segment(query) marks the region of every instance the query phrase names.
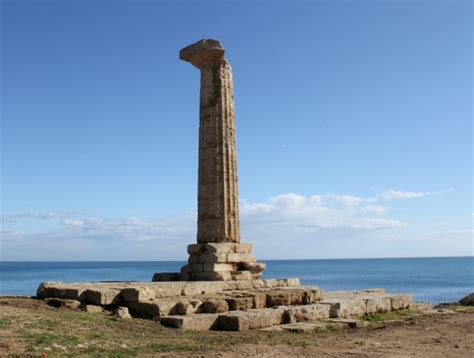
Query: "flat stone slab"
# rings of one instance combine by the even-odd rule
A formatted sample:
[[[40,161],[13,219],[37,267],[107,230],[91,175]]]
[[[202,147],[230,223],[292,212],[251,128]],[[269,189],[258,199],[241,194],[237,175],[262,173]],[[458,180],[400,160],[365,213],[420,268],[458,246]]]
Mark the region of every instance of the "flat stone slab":
[[[387,312],[393,310],[397,310],[410,308],[413,304],[413,297],[409,294],[391,294],[387,293],[382,289],[367,289],[369,290],[349,291],[336,291],[324,293],[324,299],[319,303],[330,305],[330,318],[342,318],[374,313],[379,312]]]
[[[181,296],[190,296],[219,293],[227,291],[246,290],[252,290],[261,288],[294,287],[299,286],[299,279],[295,278],[290,278],[286,279],[251,280],[239,281],[215,281],[141,282],[112,282],[78,283],[46,282],[41,283],[37,291],[37,297],[42,298],[60,298],[77,300],[89,304],[101,305],[118,304],[124,302],[144,302],[159,298],[163,298]]]
[[[223,314],[218,317],[217,326],[219,330],[230,331],[242,331],[259,329],[282,324],[285,323],[285,307],[277,307],[273,308],[268,308],[256,309],[245,311],[233,311],[226,314]]]
[[[214,329],[218,329],[217,322],[219,315],[217,314],[198,314],[200,315],[180,316],[165,316],[160,318],[159,320],[161,324],[167,327],[174,328],[185,330],[201,331],[205,331]]]

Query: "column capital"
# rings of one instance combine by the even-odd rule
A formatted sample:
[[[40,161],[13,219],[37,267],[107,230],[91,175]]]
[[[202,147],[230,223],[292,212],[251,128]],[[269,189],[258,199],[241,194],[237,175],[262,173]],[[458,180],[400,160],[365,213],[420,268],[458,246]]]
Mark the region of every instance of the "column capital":
[[[201,69],[207,65],[220,63],[224,56],[225,50],[222,46],[219,41],[211,39],[203,39],[180,50],[180,54],[179,55],[180,59],[189,62],[199,69]]]

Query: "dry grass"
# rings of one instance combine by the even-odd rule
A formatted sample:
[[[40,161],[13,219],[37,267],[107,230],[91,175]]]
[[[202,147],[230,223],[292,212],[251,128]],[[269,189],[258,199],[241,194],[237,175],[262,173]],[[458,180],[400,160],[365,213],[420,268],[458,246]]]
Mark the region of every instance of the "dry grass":
[[[0,298],[0,355],[23,356],[28,355],[35,357],[46,353],[48,357],[61,356],[100,356],[127,357],[141,355],[173,355],[182,354],[186,355],[201,354],[208,356],[218,354],[233,354],[237,352],[244,355],[264,355],[273,350],[275,354],[295,351],[310,352],[324,342],[332,342],[334,337],[352,333],[329,330],[317,330],[313,332],[297,334],[286,332],[265,332],[261,331],[241,332],[193,332],[179,331],[163,327],[155,321],[138,319],[128,320],[117,320],[105,314],[94,314],[77,311],[49,307],[42,301],[25,298]],[[384,319],[413,319],[409,313],[399,313],[388,316],[366,317],[372,324],[367,330],[377,330]],[[352,346],[357,346],[363,349],[366,341],[358,338]],[[268,347],[263,352],[258,351],[263,347]]]

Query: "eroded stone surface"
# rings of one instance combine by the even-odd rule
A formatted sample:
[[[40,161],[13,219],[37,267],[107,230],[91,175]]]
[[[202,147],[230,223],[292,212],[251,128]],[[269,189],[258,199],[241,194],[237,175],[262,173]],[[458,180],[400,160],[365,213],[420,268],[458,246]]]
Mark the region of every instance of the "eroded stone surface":
[[[330,305],[326,304],[312,304],[308,305],[304,305],[288,307],[285,311],[285,323],[305,322],[309,322],[330,318]]]
[[[217,320],[220,314],[197,314],[199,315],[181,316],[168,316],[160,317],[159,322],[165,326],[173,328],[177,328],[185,330],[189,330],[202,331],[206,330],[217,329]]]
[[[240,244],[240,229],[237,169],[236,136],[234,113],[233,76],[231,66],[224,56],[225,50],[218,40],[203,39],[182,49],[180,53],[180,59],[189,62],[201,71],[200,90],[198,194],[198,209],[197,244],[188,245],[189,262],[177,273],[156,273],[152,281],[180,280],[185,281],[221,281],[258,279],[265,268],[265,264],[257,263],[250,244]]]
[[[391,309],[393,310],[397,310],[409,308],[412,304],[413,303],[413,299],[411,295],[407,294],[392,294],[387,296],[391,299]]]
[[[277,307],[275,308],[267,308],[244,311],[233,311],[219,316],[217,325],[219,330],[232,331],[241,331],[259,329],[285,323],[284,320],[285,307]]]
[[[353,316],[361,316],[366,314],[366,300],[357,298],[352,299],[348,298],[338,299],[333,298],[331,299],[325,299],[320,302],[323,304],[328,304],[330,307],[330,318],[341,318]]]
[[[365,314],[410,308],[419,309],[419,304],[414,304],[411,295],[399,294],[389,294],[380,289],[370,290],[327,292],[323,293],[317,286],[301,286],[298,279],[269,279],[267,280],[188,282],[109,282],[78,284],[42,283],[37,291],[42,298],[53,298],[60,303],[71,301],[62,297],[78,297],[75,303],[81,302],[81,307],[91,312],[102,312],[103,307],[111,304],[126,307],[133,315],[153,319],[163,319],[164,324],[185,329],[207,329],[238,330],[257,329],[286,323],[309,322],[331,319],[340,319],[332,324],[348,325],[340,320],[350,318],[351,323],[355,318],[361,317]]]

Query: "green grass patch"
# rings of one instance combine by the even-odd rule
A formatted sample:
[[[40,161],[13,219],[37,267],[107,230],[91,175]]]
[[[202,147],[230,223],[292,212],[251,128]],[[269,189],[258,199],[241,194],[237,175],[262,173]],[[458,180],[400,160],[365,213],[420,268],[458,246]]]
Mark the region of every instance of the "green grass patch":
[[[100,339],[104,337],[104,333],[102,332],[93,332],[87,335],[87,339],[94,340]]]
[[[1,318],[0,321],[0,329],[6,328],[10,326],[12,322],[11,319],[7,318]]]
[[[370,323],[374,323],[378,322],[398,319],[412,316],[418,312],[407,310],[399,310],[397,311],[381,312],[363,315],[362,319]]]
[[[156,352],[171,352],[176,351],[195,352],[210,349],[205,346],[199,343],[194,344],[189,342],[158,342],[160,343],[155,343],[151,345],[151,349]]]
[[[26,336],[27,339],[32,341],[35,345],[50,345],[56,342],[57,340],[57,336],[53,334],[49,333],[31,333]]]
[[[59,317],[61,320],[77,322],[91,322],[108,321],[108,317],[100,314],[96,314],[84,312],[66,311],[62,312],[59,312]]]
[[[135,347],[117,348],[95,347],[96,346],[81,350],[81,354],[85,354],[89,357],[111,357],[122,358],[131,357],[135,356],[140,353],[143,353],[143,349]]]
[[[78,344],[80,340],[78,337],[69,335],[62,335],[54,334],[46,332],[42,332],[40,333],[33,333],[27,334],[25,338],[35,345],[42,346],[49,346],[55,343],[62,345],[69,346]]]

